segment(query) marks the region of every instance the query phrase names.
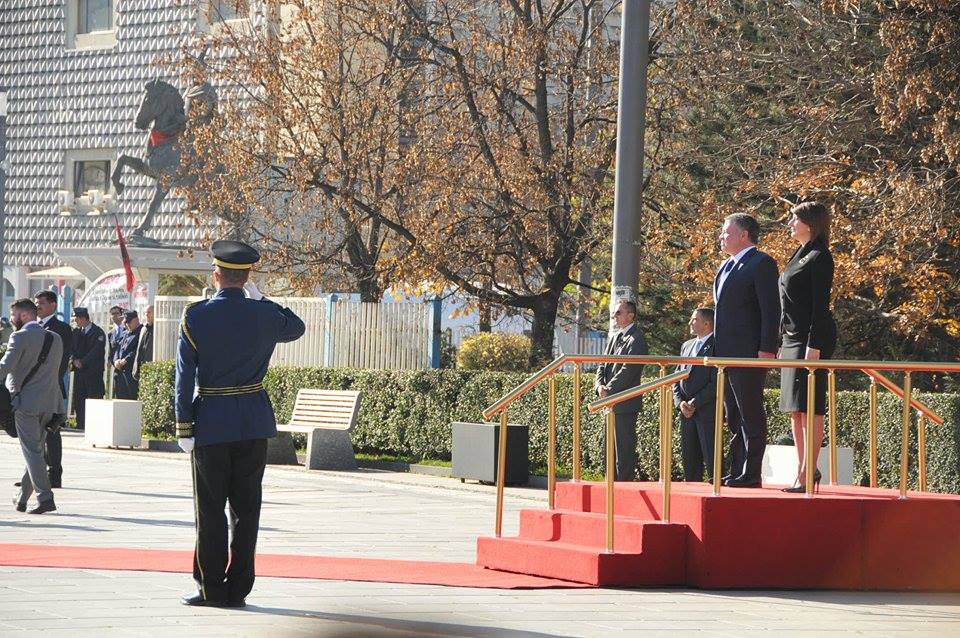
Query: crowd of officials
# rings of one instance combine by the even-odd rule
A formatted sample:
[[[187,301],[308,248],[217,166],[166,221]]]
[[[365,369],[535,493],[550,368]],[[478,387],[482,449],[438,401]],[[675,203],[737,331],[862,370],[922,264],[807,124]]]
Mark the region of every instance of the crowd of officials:
[[[58,295],[54,291],[42,290],[31,299],[20,299],[11,304],[11,317],[0,322],[0,337],[4,338],[8,348],[0,362],[0,377],[6,377],[18,435],[27,465],[24,475],[15,485],[20,488],[14,499],[16,510],[26,512],[26,504],[33,491],[37,492],[38,505],[30,513],[42,513],[55,510],[52,489],[62,487],[62,439],[60,428],[66,421],[69,370],[74,371],[72,403],[76,414],[76,428],[85,429],[85,399],[103,399],[106,393],[105,368],[108,362],[113,370],[113,397],[120,399],[136,399],[138,395],[140,365],[152,360],[153,307],[146,308],[147,323],[140,325],[137,311],[128,311],[116,306],[110,310],[115,324],[108,338],[104,330],[92,322],[86,307],[73,308],[74,329],[57,317]],[[55,389],[52,393],[41,390],[49,385]]]
[[[791,208],[787,231],[798,246],[780,273],[776,261],[758,248],[760,226],[754,217],[743,213],[727,216],[718,238],[721,251],[728,256],[715,274],[712,293],[714,305],[697,308],[688,321],[692,338],[682,345],[681,357],[727,357],[818,360],[831,358],[836,347],[837,331],[830,307],[834,265],[829,246],[830,215],[826,206],[809,201]],[[723,486],[747,488],[760,487],[762,461],[767,441],[767,421],[762,398],[767,369],[728,367],[723,392],[726,423],[731,435]],[[716,368],[699,365],[685,365],[690,376],[673,386],[674,403],[681,416],[681,455],[685,481],[713,480],[716,380]],[[795,483],[783,491],[803,493],[802,479],[806,471],[804,450],[807,402],[807,369],[786,367],[781,373],[780,410],[791,415],[798,465]],[[642,400],[638,398],[615,405],[616,480],[634,480],[636,465],[636,422]],[[620,302],[612,318],[619,330],[607,344],[606,355],[647,355],[647,341],[636,323],[637,309],[633,301]],[[594,389],[601,397],[638,385],[642,369],[640,365],[604,364],[598,367]],[[813,457],[815,465],[822,442],[827,387],[825,370],[815,371]],[[816,469],[813,479],[818,488],[822,474]]]

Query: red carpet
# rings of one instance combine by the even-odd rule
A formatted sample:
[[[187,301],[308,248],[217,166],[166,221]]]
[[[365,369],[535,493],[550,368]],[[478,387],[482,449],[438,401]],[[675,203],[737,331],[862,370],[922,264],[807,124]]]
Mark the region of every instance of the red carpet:
[[[477,563],[489,568],[604,585],[639,586],[682,585],[706,588],[748,588],[960,591],[960,495],[913,493],[901,500],[897,491],[846,486],[821,486],[821,493],[813,497],[782,493],[778,488],[750,489],[724,489],[721,496],[713,497],[710,486],[702,483],[674,483],[670,524],[661,523],[662,490],[659,483],[617,483],[615,489],[615,554],[604,553],[606,485],[599,483],[558,483],[555,511],[521,511],[519,538],[479,538]]]
[[[314,556],[271,554],[258,554],[256,558],[257,576],[437,585],[460,587],[507,589],[559,588],[580,588],[588,585],[554,579],[491,570],[472,564],[460,563]],[[0,544],[0,566],[13,566],[192,573],[192,551],[184,551],[122,548],[107,548],[14,544]]]

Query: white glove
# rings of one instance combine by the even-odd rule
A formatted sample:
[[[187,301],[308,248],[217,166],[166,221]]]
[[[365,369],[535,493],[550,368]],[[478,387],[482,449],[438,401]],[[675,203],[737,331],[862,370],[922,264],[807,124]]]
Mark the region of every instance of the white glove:
[[[184,452],[189,453],[194,449],[195,441],[193,437],[187,438],[177,438],[178,445]]]
[[[253,281],[247,281],[243,287],[245,293],[247,297],[253,300],[261,300],[264,296],[262,292],[261,292]]]

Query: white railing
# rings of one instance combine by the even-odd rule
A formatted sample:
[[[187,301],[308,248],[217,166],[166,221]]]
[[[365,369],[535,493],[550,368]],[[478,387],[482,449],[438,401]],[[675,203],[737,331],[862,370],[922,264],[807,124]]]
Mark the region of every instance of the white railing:
[[[271,366],[318,366],[384,369],[420,369],[429,367],[429,345],[432,337],[429,305],[422,303],[363,303],[338,300],[331,305],[326,297],[277,297],[272,300],[293,310],[307,324],[304,336],[294,342],[278,345],[271,361]],[[154,360],[170,360],[175,358],[180,321],[185,307],[202,297],[175,297],[157,296],[155,302]]]

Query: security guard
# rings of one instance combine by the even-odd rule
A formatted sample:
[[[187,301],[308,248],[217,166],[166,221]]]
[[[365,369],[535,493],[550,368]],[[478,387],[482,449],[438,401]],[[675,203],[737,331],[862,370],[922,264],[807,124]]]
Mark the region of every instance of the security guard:
[[[72,364],[74,371],[73,403],[76,413],[78,428],[85,429],[85,399],[103,399],[105,394],[104,377],[104,364],[106,344],[106,336],[102,328],[91,322],[88,309],[83,307],[76,307],[73,314],[76,325],[73,334],[73,355]]]
[[[176,410],[178,443],[185,452],[191,452],[197,537],[194,558],[194,577],[200,589],[180,599],[183,604],[222,607],[243,607],[254,582],[254,561],[262,494],[262,480],[266,461],[267,439],[276,435],[275,413],[262,383],[276,343],[294,341],[305,333],[304,322],[291,311],[265,299],[253,283],[247,281],[252,267],[260,258],[258,251],[242,242],[221,240],[212,243],[216,296],[185,308],[179,336],[176,369]],[[223,510],[229,499],[233,530],[228,568],[228,524]]]

